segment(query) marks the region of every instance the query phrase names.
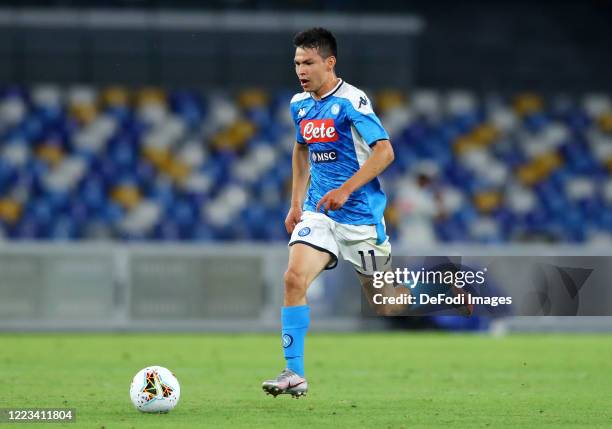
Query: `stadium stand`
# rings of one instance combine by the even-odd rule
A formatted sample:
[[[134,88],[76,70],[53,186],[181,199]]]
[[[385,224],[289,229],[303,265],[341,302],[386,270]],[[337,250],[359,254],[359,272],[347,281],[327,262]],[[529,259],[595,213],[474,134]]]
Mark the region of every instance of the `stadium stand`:
[[[283,222],[287,208],[294,129],[287,107],[291,92],[250,89],[235,94],[183,90],[70,87],[46,85],[28,88],[11,86],[0,89],[0,238],[19,240],[181,240],[192,241],[233,240],[284,241],[287,237]],[[431,230],[425,241],[494,243],[524,241],[573,242],[610,242],[612,223],[612,105],[607,95],[547,96],[527,93],[508,96],[418,90],[408,94],[390,90],[372,94],[379,113],[392,138],[397,159],[383,176],[391,202],[386,216],[390,234],[409,244],[411,239],[409,220],[418,218],[420,227]],[[430,182],[418,195],[418,175],[427,175]]]

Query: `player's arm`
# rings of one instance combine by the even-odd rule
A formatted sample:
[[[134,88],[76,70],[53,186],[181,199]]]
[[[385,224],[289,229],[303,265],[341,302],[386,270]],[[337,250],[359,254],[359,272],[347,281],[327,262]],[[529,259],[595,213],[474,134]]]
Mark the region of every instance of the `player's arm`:
[[[325,210],[337,210],[342,207],[352,193],[366,184],[382,173],[391,163],[394,159],[394,152],[389,140],[379,140],[374,145],[372,149],[372,153],[357,172],[344,183],[340,188],[334,189],[325,194],[316,207],[318,212],[321,207]]]
[[[308,181],[310,174],[309,170],[308,149],[307,144],[301,144],[296,142],[294,146],[292,158],[292,185],[291,206],[285,221],[285,225],[288,233],[292,233],[295,226],[300,220],[302,213],[302,205],[304,200]]]

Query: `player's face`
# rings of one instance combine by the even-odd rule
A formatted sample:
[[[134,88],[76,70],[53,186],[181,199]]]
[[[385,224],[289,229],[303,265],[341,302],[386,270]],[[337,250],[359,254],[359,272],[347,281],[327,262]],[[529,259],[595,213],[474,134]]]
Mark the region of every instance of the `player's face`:
[[[305,48],[297,47],[294,60],[296,73],[302,87],[305,91],[317,93],[320,89],[329,79],[333,78],[333,68],[335,61],[335,57],[329,57],[325,59],[319,54],[317,49],[311,48]]]

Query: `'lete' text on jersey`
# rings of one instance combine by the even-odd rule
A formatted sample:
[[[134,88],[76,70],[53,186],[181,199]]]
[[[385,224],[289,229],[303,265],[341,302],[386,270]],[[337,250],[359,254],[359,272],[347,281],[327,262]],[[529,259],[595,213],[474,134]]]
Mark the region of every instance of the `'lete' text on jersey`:
[[[341,80],[332,91],[317,100],[307,92],[297,94],[292,98],[290,107],[297,134],[296,139],[299,144],[307,144],[309,150],[311,182],[304,205],[304,210],[315,211],[317,203],[330,190],[338,188],[352,176],[359,169],[372,153],[372,147],[377,141],[389,139],[364,92]],[[358,225],[368,224],[377,226],[378,240],[381,244],[386,238],[382,222],[386,201],[386,196],[381,188],[379,180],[375,178],[353,193],[341,209],[326,213],[330,218],[340,223]]]

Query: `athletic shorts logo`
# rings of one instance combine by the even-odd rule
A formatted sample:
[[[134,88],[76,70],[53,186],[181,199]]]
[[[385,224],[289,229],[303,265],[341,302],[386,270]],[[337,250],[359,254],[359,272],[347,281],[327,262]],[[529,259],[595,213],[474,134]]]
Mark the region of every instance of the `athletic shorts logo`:
[[[282,338],[282,342],[283,348],[287,348],[291,346],[293,342],[293,338],[291,335],[287,334],[283,334]]]
[[[311,229],[308,227],[303,227],[298,233],[299,236],[302,237],[307,236],[309,233],[310,235]]]
[[[335,162],[337,159],[337,150],[328,150],[324,151],[311,151],[311,163],[320,163]]]
[[[338,141],[338,135],[336,131],[335,124],[333,119],[319,119],[315,120],[303,120],[300,124],[300,132],[306,143],[323,143]]]

